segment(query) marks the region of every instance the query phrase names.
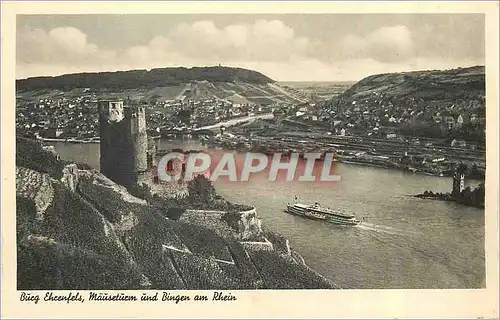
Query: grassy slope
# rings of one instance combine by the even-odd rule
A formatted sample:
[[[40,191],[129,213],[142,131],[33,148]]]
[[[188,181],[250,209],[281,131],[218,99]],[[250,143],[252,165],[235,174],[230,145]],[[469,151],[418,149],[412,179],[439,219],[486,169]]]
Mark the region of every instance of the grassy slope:
[[[188,99],[197,100],[217,99],[229,101],[235,104],[260,103],[269,104],[277,102],[286,102],[290,103],[303,101],[303,98],[294,93],[284,89],[276,85],[260,84],[250,84],[243,82],[230,83],[226,82],[200,82],[192,85],[185,83],[147,88],[129,88],[119,89],[102,87],[104,88],[94,89],[84,93],[80,88],[70,88],[63,90],[46,88],[42,89],[31,89],[24,91],[18,91],[17,94],[19,101],[24,100],[29,101],[41,99],[58,99],[63,97],[68,99],[72,99],[88,95],[92,93],[98,98],[108,98],[112,97],[121,98],[129,98],[133,100],[141,100],[145,101],[156,100],[160,101],[177,100],[184,96]]]
[[[149,70],[136,70],[117,72],[87,73],[71,74],[54,77],[35,77],[16,81],[16,91],[18,100],[56,99],[64,97],[69,99],[94,94],[98,97],[129,97],[134,100],[177,100],[184,96],[189,99],[199,100],[208,99],[223,99],[237,103],[265,103],[302,101],[303,99],[293,92],[282,88],[275,84],[273,80],[256,71],[238,68],[218,67],[207,67],[203,68],[166,68]]]

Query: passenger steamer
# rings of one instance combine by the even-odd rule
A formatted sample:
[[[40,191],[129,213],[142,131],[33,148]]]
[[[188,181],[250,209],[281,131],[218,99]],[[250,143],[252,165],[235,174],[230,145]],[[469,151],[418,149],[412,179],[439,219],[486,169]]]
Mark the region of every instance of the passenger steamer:
[[[341,210],[333,210],[329,208],[325,208],[320,206],[318,202],[313,205],[309,205],[296,202],[292,204],[287,204],[286,212],[296,215],[305,217],[310,219],[326,221],[331,223],[343,225],[357,225],[361,223],[353,214],[347,213]]]

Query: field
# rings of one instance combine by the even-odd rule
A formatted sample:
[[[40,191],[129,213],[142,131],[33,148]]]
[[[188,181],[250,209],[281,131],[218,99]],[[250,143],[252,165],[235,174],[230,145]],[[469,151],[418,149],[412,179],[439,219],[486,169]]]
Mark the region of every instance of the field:
[[[342,93],[354,84],[354,82],[280,82],[280,87],[290,88],[293,90],[297,90],[301,92],[305,95],[309,97],[313,97],[320,100],[327,100]]]

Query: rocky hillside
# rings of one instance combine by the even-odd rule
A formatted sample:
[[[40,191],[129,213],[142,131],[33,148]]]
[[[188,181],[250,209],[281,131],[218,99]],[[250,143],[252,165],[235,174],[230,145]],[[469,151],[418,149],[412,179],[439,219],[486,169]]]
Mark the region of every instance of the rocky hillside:
[[[346,103],[371,97],[375,95],[394,100],[404,100],[408,98],[430,102],[480,98],[484,97],[485,93],[485,68],[481,66],[466,68],[461,68],[450,70],[445,70],[419,71],[403,73],[394,73],[373,75],[365,78],[355,84],[343,93],[340,98],[342,102]]]
[[[134,100],[170,100],[191,99],[195,100],[214,99],[224,100],[240,104],[248,103],[267,104],[278,102],[290,102],[303,101],[304,97],[293,90],[288,90],[278,85],[271,79],[256,71],[238,68],[220,67],[207,67],[203,68],[167,68],[147,70],[137,70],[117,72],[71,74],[54,77],[35,77],[16,81],[16,87],[17,97],[21,99],[72,98],[86,96],[103,97],[129,97]]]
[[[19,290],[54,289],[219,289],[336,288],[333,284],[306,266],[297,254],[290,249],[288,242],[278,236],[262,234],[254,212],[239,216],[230,223],[225,223],[226,217],[213,212],[189,211],[176,220],[168,219],[162,209],[132,195],[124,188],[114,183],[96,171],[80,169],[74,164],[66,165],[60,162],[53,153],[44,150],[34,141],[17,138],[17,150],[32,150],[17,153],[16,170],[17,253],[18,262],[17,281]],[[242,234],[234,225],[248,231],[249,224],[265,241],[242,241]]]

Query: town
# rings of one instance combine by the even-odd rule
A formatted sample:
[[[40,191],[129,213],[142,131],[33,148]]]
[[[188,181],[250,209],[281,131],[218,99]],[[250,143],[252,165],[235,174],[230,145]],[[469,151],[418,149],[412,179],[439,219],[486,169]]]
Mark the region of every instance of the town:
[[[18,101],[16,123],[17,134],[28,137],[33,137],[83,140],[99,137],[97,102],[97,95],[87,95],[71,99],[41,99],[37,101]],[[126,105],[147,105],[147,113],[148,133],[152,136],[157,136],[171,132],[181,134],[197,128],[213,125],[226,120],[269,114],[273,111],[273,106],[269,105],[243,104],[234,104],[230,102],[213,99],[198,100],[158,101],[149,102],[129,100],[125,99]]]
[[[391,99],[375,92],[362,99],[343,101],[340,94],[336,99],[320,100],[315,97],[307,102],[263,104],[251,103],[240,104],[224,99],[208,98],[201,100],[185,99],[162,101],[155,100],[143,101],[124,98],[125,104],[146,106],[148,136],[155,138],[171,138],[181,135],[197,135],[203,143],[213,147],[266,153],[281,152],[336,152],[336,161],[370,165],[442,176],[452,176],[453,168],[459,162],[465,163],[471,168],[469,177],[484,179],[485,163],[485,97],[455,100],[448,103],[426,102],[422,99]],[[36,100],[18,99],[16,123],[17,135],[34,138],[81,142],[98,142],[99,131],[97,106],[98,94],[88,89],[82,91],[82,95],[72,98],[48,98]],[[234,125],[217,127],[221,122],[234,120]]]

